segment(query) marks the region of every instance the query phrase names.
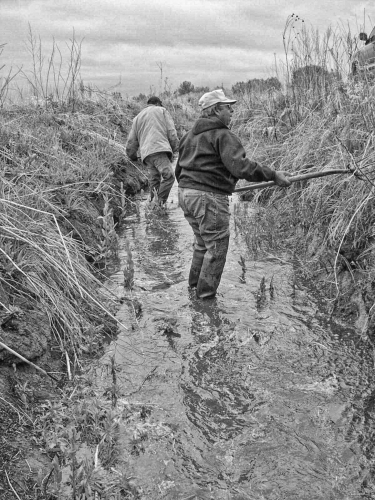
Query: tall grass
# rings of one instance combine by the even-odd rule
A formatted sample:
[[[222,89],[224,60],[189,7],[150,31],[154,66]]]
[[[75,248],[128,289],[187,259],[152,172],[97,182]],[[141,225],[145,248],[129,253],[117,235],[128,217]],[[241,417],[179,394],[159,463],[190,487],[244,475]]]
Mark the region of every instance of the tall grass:
[[[14,89],[0,89],[0,106],[4,103],[0,119],[0,291],[1,349],[7,348],[27,360],[34,356],[30,351],[31,337],[46,336],[53,356],[46,359],[58,369],[59,388],[48,386],[48,399],[57,398],[54,402],[44,401],[36,406],[35,392],[39,389],[27,384],[33,375],[21,383],[21,371],[8,371],[10,378],[15,377],[22,402],[13,402],[12,395],[2,392],[1,401],[18,414],[21,422],[25,414],[33,424],[25,433],[25,441],[32,439],[50,460],[48,470],[41,474],[29,496],[68,498],[95,497],[110,498],[131,490],[126,474],[110,471],[116,459],[116,442],[121,409],[114,408],[102,394],[102,387],[92,386],[97,374],[94,369],[88,374],[87,356],[94,357],[101,353],[108,334],[116,334],[121,325],[115,315],[120,299],[107,290],[104,281],[116,262],[118,243],[116,229],[129,204],[133,203],[129,195],[148,182],[141,165],[134,164],[126,158],[125,141],[133,117],[140,109],[140,103],[84,85],[80,77],[80,44],[73,38],[68,46],[70,54],[65,64],[61,51],[54,42],[50,56],[44,56],[41,41],[30,32],[29,42],[32,65],[30,72],[23,68],[22,74],[31,90],[31,98],[20,90],[16,101]],[[21,344],[18,328],[5,332],[5,323],[15,318],[25,322],[30,336],[25,335]],[[14,462],[8,463],[9,485],[18,472]],[[35,317],[41,318],[37,325],[32,322]]]
[[[240,104],[235,116],[235,129],[249,145],[249,155],[279,170],[287,171],[292,174],[309,170],[318,170],[351,167],[356,175],[334,176],[294,184],[288,189],[271,189],[257,192],[252,198],[259,208],[251,224],[261,224],[272,232],[273,239],[264,235],[263,248],[269,240],[281,247],[292,249],[309,272],[316,273],[329,271],[334,279],[336,294],[339,290],[338,275],[342,268],[364,274],[375,270],[373,228],[375,214],[373,206],[375,179],[373,161],[375,156],[373,131],[375,123],[373,100],[375,88],[371,78],[354,79],[349,75],[350,57],[356,44],[350,32],[329,30],[321,36],[314,30],[301,25],[303,21],[289,18],[284,35],[286,61],[279,71],[284,71],[286,84],[283,90],[240,96]],[[273,134],[263,137],[264,127],[272,127]],[[243,218],[242,223],[249,228],[250,221]]]
[[[8,96],[8,92],[10,87],[11,82],[17,77],[21,70],[14,70],[13,68],[7,69],[6,68],[5,64],[0,64],[0,72],[5,72],[5,76],[0,76],[0,108],[3,108]],[[4,48],[6,44],[0,44],[0,58],[1,58]]]
[[[81,61],[81,51],[82,41],[78,41],[73,30],[72,37],[63,50],[53,38],[52,46],[47,54],[42,42],[41,38],[36,36],[29,25],[28,40],[26,45],[30,56],[31,66],[29,70],[21,68],[19,72],[27,83],[28,91],[27,93],[31,95],[34,101],[47,107],[52,105],[56,107],[57,105],[68,104],[71,106],[71,110],[74,111],[77,95],[83,91],[83,83],[80,75]],[[24,91],[23,87],[18,87],[21,98],[29,97],[24,95]]]
[[[32,90],[32,99],[27,98],[16,103],[9,100],[0,117],[0,283],[3,314],[10,314],[14,305],[21,309],[27,307],[37,310],[47,318],[52,332],[63,354],[68,353],[77,365],[94,332],[112,327],[115,320],[111,313],[113,305],[100,285],[102,281],[99,270],[110,264],[116,256],[117,246],[116,226],[130,200],[126,192],[132,184],[126,180],[137,167],[127,160],[124,146],[126,134],[134,114],[140,109],[137,103],[123,99],[119,96],[85,87],[80,78],[80,44],[73,38],[69,46],[69,59],[65,65],[60,51],[54,42],[50,56],[44,57],[41,42],[30,31],[29,40],[32,67],[31,71],[21,70]]]

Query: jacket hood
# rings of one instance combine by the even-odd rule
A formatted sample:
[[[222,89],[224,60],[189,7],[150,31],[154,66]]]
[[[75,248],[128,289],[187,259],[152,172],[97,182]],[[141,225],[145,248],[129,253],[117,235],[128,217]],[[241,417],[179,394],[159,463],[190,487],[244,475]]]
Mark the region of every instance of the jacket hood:
[[[192,129],[193,134],[196,135],[200,134],[200,133],[215,129],[227,128],[217,117],[213,117],[211,118],[199,118],[195,123]]]

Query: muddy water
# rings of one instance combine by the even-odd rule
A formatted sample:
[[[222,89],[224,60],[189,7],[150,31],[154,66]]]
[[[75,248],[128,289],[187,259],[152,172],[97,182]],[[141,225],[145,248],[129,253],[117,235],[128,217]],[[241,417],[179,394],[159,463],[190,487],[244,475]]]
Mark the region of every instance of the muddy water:
[[[130,214],[122,238],[122,259],[126,263],[129,244],[134,262],[134,289],[127,296],[119,317],[133,325],[110,347],[116,358],[120,400],[124,407],[120,445],[124,465],[138,488],[139,498],[155,500],[232,499],[270,500],[293,499],[375,499],[373,483],[373,436],[375,399],[372,394],[373,380],[373,357],[368,345],[357,332],[330,320],[306,283],[296,282],[292,265],[275,255],[256,261],[250,260],[244,240],[232,221],[232,234],[227,263],[217,297],[206,301],[197,300],[186,284],[192,249],[192,233],[177,204],[177,188],[174,186],[166,215],[159,217],[147,212],[146,202],[141,200],[139,213]],[[231,201],[232,211],[247,210],[246,204]],[[120,272],[114,278],[121,289],[124,275]],[[134,314],[129,318],[129,303]]]

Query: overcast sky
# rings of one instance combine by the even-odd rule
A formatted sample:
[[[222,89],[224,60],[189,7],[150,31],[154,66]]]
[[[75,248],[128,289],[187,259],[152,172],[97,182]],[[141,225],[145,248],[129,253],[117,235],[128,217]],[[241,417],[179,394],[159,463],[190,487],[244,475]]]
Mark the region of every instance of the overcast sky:
[[[214,87],[221,84],[230,88],[234,83],[254,78],[266,78],[272,75],[274,64],[283,58],[283,32],[287,18],[292,14],[298,15],[306,24],[324,32],[330,24],[335,29],[349,24],[356,35],[366,20],[366,32],[371,31],[371,22],[375,20],[375,5],[373,0],[306,0],[302,1],[286,0],[0,0],[0,44],[6,44],[0,59],[1,76],[12,67],[22,66],[24,70],[31,69],[32,63],[28,48],[29,25],[34,35],[41,39],[47,59],[52,40],[63,50],[74,32],[77,41],[82,41],[82,57],[81,76],[84,82],[104,90],[112,87],[126,95],[148,94],[150,90],[159,91],[161,77],[173,91],[186,79],[195,85]]]

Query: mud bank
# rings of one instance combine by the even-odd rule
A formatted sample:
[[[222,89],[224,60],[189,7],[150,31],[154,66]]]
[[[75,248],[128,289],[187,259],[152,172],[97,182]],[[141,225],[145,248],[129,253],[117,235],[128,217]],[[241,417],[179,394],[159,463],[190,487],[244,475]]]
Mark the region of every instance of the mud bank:
[[[52,445],[49,449],[43,435],[43,418],[48,412],[49,406],[63,400],[67,391],[71,391],[81,383],[73,383],[69,380],[74,376],[79,380],[81,371],[90,361],[90,357],[95,358],[100,354],[107,339],[117,335],[118,325],[110,315],[102,314],[101,320],[96,322],[96,331],[91,332],[91,338],[86,338],[81,363],[76,365],[67,344],[65,356],[51,325],[51,317],[39,312],[24,298],[9,294],[0,284],[0,302],[8,307],[0,313],[1,324],[0,328],[1,342],[52,376],[42,374],[0,345],[0,434],[1,438],[0,469],[0,497],[5,500],[14,498],[17,493],[21,499],[42,498],[58,498],[51,494],[42,479],[47,480],[53,458],[58,456]],[[109,166],[107,178],[103,180],[110,195],[103,196],[101,189],[91,192],[87,183],[87,193],[81,197],[76,207],[66,207],[62,198],[61,205],[66,209],[63,216],[58,221],[62,235],[70,234],[72,238],[79,242],[83,258],[93,265],[93,271],[101,281],[107,271],[100,260],[93,262],[90,249],[99,247],[103,239],[103,216],[110,215],[112,227],[120,226],[128,205],[132,203],[134,194],[147,187],[147,178],[142,166],[120,158]],[[109,263],[112,267],[117,265],[115,249]],[[111,298],[107,307],[115,314],[116,306]],[[54,327],[63,335],[63,326],[52,323]],[[8,176],[8,182],[15,181],[14,176]],[[97,290],[91,290],[93,297]]]

